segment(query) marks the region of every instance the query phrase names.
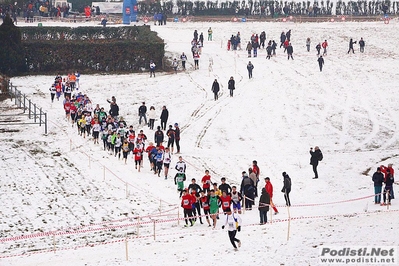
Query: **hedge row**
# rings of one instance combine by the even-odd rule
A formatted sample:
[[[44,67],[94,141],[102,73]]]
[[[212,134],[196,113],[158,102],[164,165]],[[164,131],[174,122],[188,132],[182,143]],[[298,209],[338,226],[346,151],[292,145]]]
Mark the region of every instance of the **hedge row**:
[[[164,44],[159,42],[155,43],[151,43],[123,40],[97,40],[95,41],[72,42],[46,41],[22,42],[26,52],[27,65],[29,73],[45,73],[66,72],[78,70],[87,73],[111,72],[115,73],[138,72],[149,68],[149,61],[153,60],[157,66],[161,67],[164,54]]]
[[[131,27],[78,27],[74,28],[66,27],[27,27],[21,28],[22,38],[23,41],[45,40],[62,41],[79,41],[102,40],[107,39],[132,40],[142,42],[162,42],[161,38],[158,38],[156,33],[151,31],[149,26],[133,26]]]
[[[139,72],[149,68],[149,63],[152,59],[158,68],[162,68],[164,53],[164,41],[151,31],[149,26],[115,27],[111,28],[89,27],[68,28],[64,27],[34,27],[18,28],[13,25],[8,17],[0,28],[0,44],[2,48],[0,52],[0,72],[10,75],[39,74],[49,74],[64,73],[78,70],[85,73],[116,73]],[[10,38],[10,36],[17,36],[17,38]]]

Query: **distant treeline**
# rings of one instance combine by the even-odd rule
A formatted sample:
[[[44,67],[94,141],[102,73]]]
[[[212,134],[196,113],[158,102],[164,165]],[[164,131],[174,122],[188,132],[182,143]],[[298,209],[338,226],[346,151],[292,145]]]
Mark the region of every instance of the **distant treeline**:
[[[138,10],[140,15],[149,15],[161,12],[170,16],[175,14],[180,15],[206,16],[219,15],[256,16],[267,16],[271,17],[295,15],[320,16],[331,15],[333,14],[338,15],[375,16],[373,15],[399,14],[399,1],[395,2],[387,1],[336,1],[335,13],[333,11],[333,1],[305,1],[301,2],[297,1],[248,1],[248,3],[237,1],[229,1],[221,3],[210,1],[185,1],[177,0],[177,9],[171,1],[164,2],[162,6],[160,2],[138,1]]]

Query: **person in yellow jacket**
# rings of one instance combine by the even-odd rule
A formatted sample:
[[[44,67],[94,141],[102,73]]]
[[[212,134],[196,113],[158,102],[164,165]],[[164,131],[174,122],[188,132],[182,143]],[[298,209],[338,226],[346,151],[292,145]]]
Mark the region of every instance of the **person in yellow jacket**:
[[[217,183],[213,183],[213,188],[215,192],[215,195],[221,197],[222,195],[222,191],[218,188],[218,184]]]
[[[79,121],[78,119],[78,125],[80,129],[80,131],[79,135],[83,135],[84,139],[86,135],[86,119],[85,115],[82,115],[82,117]]]

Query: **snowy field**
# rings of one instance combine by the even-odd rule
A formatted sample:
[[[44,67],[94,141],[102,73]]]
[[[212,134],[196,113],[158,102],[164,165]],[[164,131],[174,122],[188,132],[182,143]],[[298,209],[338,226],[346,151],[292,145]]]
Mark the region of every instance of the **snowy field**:
[[[274,201],[279,207],[279,214],[272,217],[273,223],[260,226],[257,208],[242,215],[243,227],[238,237],[243,243],[239,251],[234,253],[225,230],[221,229],[223,214],[215,231],[198,223],[192,228],[183,229],[177,221],[179,200],[172,178],[165,180],[151,173],[146,159],[142,171],[137,173],[130,156],[127,165],[102,150],[102,146],[80,137],[65,119],[61,101],[51,104],[49,90],[53,76],[34,76],[13,78],[12,83],[49,114],[49,134],[44,137],[44,130],[36,125],[7,127],[21,131],[1,134],[0,195],[0,265],[188,265],[208,263],[214,265],[319,265],[320,246],[398,246],[398,205],[395,199],[389,209],[374,204],[372,175],[378,165],[392,163],[396,171],[399,160],[399,99],[398,94],[399,70],[396,32],[399,28],[397,19],[386,25],[382,22],[346,23],[170,23],[165,26],[150,26],[166,41],[167,57],[177,57],[183,52],[190,56],[190,44],[195,28],[206,37],[209,26],[213,29],[213,42],[205,41],[200,60],[200,70],[193,70],[193,59],[189,57],[187,71],[176,74],[158,73],[151,79],[148,73],[124,75],[81,75],[80,90],[108,111],[107,99],[116,96],[121,116],[138,131],[142,128],[152,142],[154,132],[138,124],[138,109],[142,101],[154,106],[159,114],[164,104],[170,112],[168,124],[179,123],[182,131],[181,149],[183,158],[188,164],[187,177],[200,180],[207,168],[214,182],[225,176],[230,184],[240,186],[242,171],[247,171],[253,160],[257,160],[261,171],[260,187],[264,185],[263,177],[269,176],[274,186]],[[243,49],[251,34],[266,31],[268,39],[279,41],[280,32],[292,29],[293,60],[288,61],[282,49],[277,49],[277,56],[268,61],[264,50],[260,50],[257,58],[248,59],[245,51],[226,51],[227,39],[240,31]],[[319,167],[319,179],[314,181],[308,149],[317,145],[323,150],[324,158]],[[291,207],[288,213],[281,190],[283,170],[292,178]],[[323,72],[319,71],[314,46],[326,39],[330,42]],[[355,54],[347,54],[349,39],[359,40],[362,36],[366,43],[365,54],[360,54],[356,45]],[[216,77],[221,86],[220,100],[214,101],[210,86]],[[228,97],[227,82],[232,75],[237,83],[234,97]],[[248,79],[246,65],[250,59],[254,66],[253,79]],[[307,37],[311,38],[311,53],[306,52],[305,42]],[[12,102],[1,102],[2,113],[9,113],[4,108]],[[138,215],[145,224],[137,228]],[[289,239],[287,217],[291,216]],[[155,241],[153,222],[157,220]],[[178,160],[174,154],[172,165]]]

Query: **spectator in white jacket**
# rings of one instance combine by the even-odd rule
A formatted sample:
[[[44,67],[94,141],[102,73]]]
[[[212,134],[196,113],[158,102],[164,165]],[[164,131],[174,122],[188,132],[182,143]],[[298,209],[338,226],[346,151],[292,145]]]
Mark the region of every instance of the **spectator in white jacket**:
[[[149,127],[152,131],[154,128],[154,124],[156,116],[156,114],[154,106],[151,106],[149,112],[148,111],[149,123]]]

